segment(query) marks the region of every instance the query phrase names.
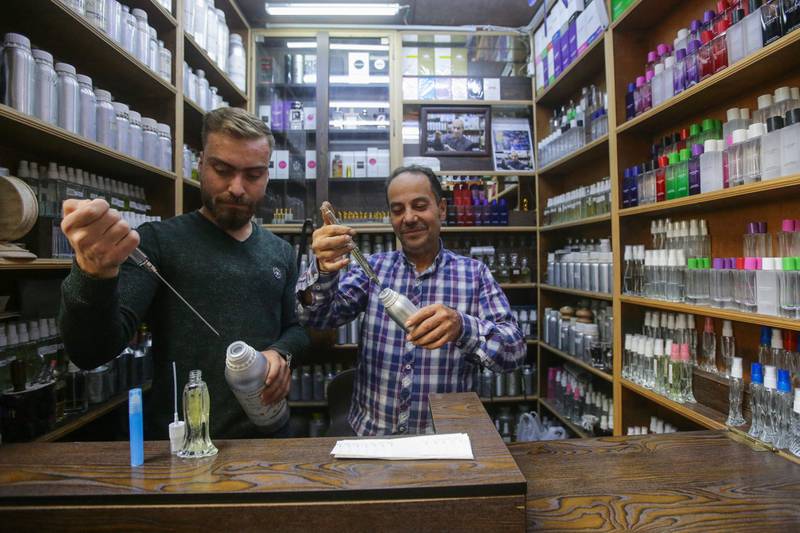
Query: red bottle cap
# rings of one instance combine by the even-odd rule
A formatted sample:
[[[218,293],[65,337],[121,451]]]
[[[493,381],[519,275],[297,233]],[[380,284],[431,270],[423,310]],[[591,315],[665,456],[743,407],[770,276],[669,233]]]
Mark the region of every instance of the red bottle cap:
[[[669,160],[668,156],[662,156],[658,159],[659,167],[660,168],[666,168],[669,164]]]
[[[680,136],[681,140],[687,140],[689,136],[689,131],[687,128],[683,128],[680,132]]]
[[[712,32],[708,30],[701,32],[701,41],[704,45],[705,44],[709,42],[712,40],[714,36]]]
[[[715,29],[716,35],[720,35],[726,32],[726,30],[730,27],[730,23],[729,19],[725,17],[721,17],[715,24]]]
[[[797,337],[796,332],[792,331],[783,331],[784,343],[784,347],[787,351],[792,352],[797,352]]]
[[[745,268],[745,258],[743,257],[737,257],[736,260],[736,269],[739,270],[744,270]]]
[[[723,15],[728,8],[728,2],[725,0],[718,0],[716,6],[717,4],[717,13],[721,16]]]

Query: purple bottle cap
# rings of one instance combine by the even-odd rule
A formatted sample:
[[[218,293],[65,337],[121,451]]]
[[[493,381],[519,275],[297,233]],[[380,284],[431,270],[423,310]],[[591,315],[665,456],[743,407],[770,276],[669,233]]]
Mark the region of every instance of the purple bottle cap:
[[[756,258],[752,257],[746,257],[744,263],[744,269],[747,270],[755,270],[756,268]]]
[[[676,57],[676,62],[679,62],[684,60],[686,56],[686,49],[680,48],[682,49],[677,50],[675,57]]]
[[[757,231],[761,234],[766,234],[767,232],[767,222],[763,221],[764,222],[758,222],[758,227],[759,231]]]
[[[656,53],[655,51],[649,51],[647,55],[647,62],[648,64],[653,63],[655,62],[657,58]]]
[[[624,178],[630,178],[631,174],[631,168],[628,168],[624,169]]]
[[[646,73],[646,74],[645,78],[648,83],[653,79],[654,75],[655,74],[653,70],[648,70]]]
[[[758,222],[749,222],[747,225],[746,229],[746,233],[749,234],[755,234],[759,233],[758,228]]]
[[[657,53],[659,57],[663,57],[664,55],[668,53],[668,45],[664,44],[665,43],[661,43],[657,45]]]
[[[692,20],[690,24],[690,30],[692,33],[696,33],[699,31],[702,24],[700,20]]]
[[[725,267],[725,263],[723,258],[713,258],[713,269],[719,270],[724,268]]]
[[[699,48],[700,48],[701,44],[698,40],[693,40],[689,42],[687,46],[687,50],[689,54],[696,53]]]
[[[693,157],[697,157],[700,155],[704,153],[704,146],[700,144],[694,144],[692,147],[692,155]]]
[[[756,260],[756,270],[763,270],[763,260],[761,257],[757,257]]]
[[[628,87],[627,92],[631,93],[635,91],[636,87],[635,83],[632,82],[628,84]]]
[[[794,232],[795,230],[795,221],[792,219],[784,219],[782,222],[782,231],[785,232]]]
[[[726,262],[727,262],[726,268],[729,269],[736,269],[736,258],[727,258]]]
[[[703,19],[703,25],[712,23],[716,16],[715,12],[712,10],[707,10],[709,11],[704,12]]]
[[[645,85],[646,81],[644,76],[638,76],[636,80],[636,88],[640,88]]]

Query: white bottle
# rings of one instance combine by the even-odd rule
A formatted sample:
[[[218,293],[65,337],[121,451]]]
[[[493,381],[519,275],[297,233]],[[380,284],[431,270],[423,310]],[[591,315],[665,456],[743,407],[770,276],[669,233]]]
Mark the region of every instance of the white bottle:
[[[252,423],[257,426],[266,433],[271,433],[281,428],[289,420],[289,408],[285,398],[266,406],[261,404],[261,395],[265,387],[265,380],[269,370],[269,364],[266,358],[252,347],[241,341],[236,341],[229,346],[226,353],[226,359],[225,378],[237,399]]]

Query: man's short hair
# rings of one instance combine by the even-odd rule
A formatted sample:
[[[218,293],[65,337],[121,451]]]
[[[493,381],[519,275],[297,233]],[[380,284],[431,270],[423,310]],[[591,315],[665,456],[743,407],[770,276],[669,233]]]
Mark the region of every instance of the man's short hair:
[[[436,201],[437,203],[443,198],[444,194],[440,181],[434,171],[428,167],[420,165],[409,165],[407,166],[402,166],[395,169],[388,178],[385,185],[387,204],[389,203],[388,198],[388,189],[392,181],[401,174],[408,173],[416,174],[425,176],[428,180]]]
[[[203,148],[205,148],[209,133],[224,133],[239,139],[250,139],[267,138],[271,153],[274,147],[275,140],[269,127],[259,118],[243,109],[234,107],[222,107],[206,113],[203,118],[201,138]]]

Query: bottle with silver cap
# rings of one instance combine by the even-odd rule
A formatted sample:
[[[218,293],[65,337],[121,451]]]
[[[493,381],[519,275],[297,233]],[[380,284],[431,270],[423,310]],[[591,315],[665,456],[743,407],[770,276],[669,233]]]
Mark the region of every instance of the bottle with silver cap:
[[[79,102],[78,125],[79,133],[84,137],[91,140],[96,140],[96,97],[93,89],[92,78],[81,74],[77,74],[76,79],[79,85]]]
[[[226,352],[225,379],[251,422],[268,434],[281,428],[289,420],[289,409],[285,397],[277,402],[266,406],[261,403],[261,395],[266,386],[265,379],[269,371],[269,363],[266,357],[247,344],[241,341],[236,341],[229,346]]]
[[[33,98],[34,108],[34,115],[38,118],[50,124],[56,125],[57,121],[57,76],[54,68],[53,57],[50,53],[35,48],[32,52],[35,64],[35,89]]]
[[[97,142],[115,150],[116,146],[115,125],[116,115],[112,102],[112,95],[107,91],[100,89],[95,89],[96,105],[96,138]]]
[[[122,8],[120,3],[116,0],[105,0],[105,21],[104,30],[107,35],[118,44],[121,44],[121,22]]]
[[[131,11],[136,23],[136,29],[134,45],[134,55],[139,61],[145,65],[148,65],[148,56],[150,35],[149,30],[147,13],[144,10],[136,8]]]
[[[14,33],[7,33],[4,37],[2,53],[2,74],[5,91],[4,103],[20,112],[30,115],[34,115],[35,75],[35,64],[31,49],[30,40],[25,36]]]
[[[78,117],[80,102],[80,88],[77,80],[75,67],[69,64],[63,63],[57,63],[54,68],[58,75],[57,87],[58,101],[58,126],[73,133],[79,133],[79,121]]]
[[[156,130],[158,134],[159,154],[159,160],[156,164],[158,167],[171,172],[173,168],[173,160],[172,141],[170,128],[167,124],[161,123],[156,123]]]
[[[157,167],[160,163],[160,151],[158,135],[156,128],[156,120],[148,117],[143,117],[141,121],[142,127],[142,159],[146,162]]]
[[[128,114],[129,119],[128,140],[128,146],[127,153],[132,157],[138,159],[143,159],[143,134],[141,118],[141,114],[131,109]]]
[[[129,108],[126,104],[118,102],[111,102],[116,114],[114,131],[115,129],[115,145],[118,152],[129,154],[129,131],[130,127]]]

